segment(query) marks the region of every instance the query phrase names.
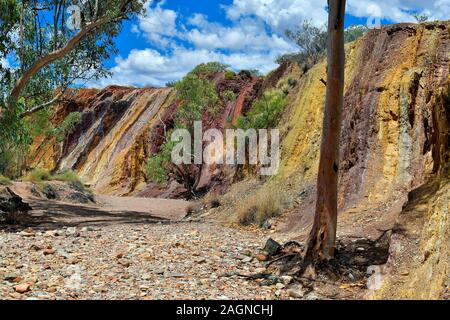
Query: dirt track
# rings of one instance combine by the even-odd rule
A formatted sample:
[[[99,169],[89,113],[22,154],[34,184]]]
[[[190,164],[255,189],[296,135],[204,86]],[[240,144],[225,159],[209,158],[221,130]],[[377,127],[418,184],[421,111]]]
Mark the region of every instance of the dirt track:
[[[349,273],[336,284],[317,283],[312,287],[303,287],[298,283],[283,282],[280,277],[251,280],[244,276],[267,272],[265,268],[266,262],[257,259],[267,239],[271,237],[281,243],[291,239],[294,234],[278,233],[271,231],[237,229],[223,226],[214,221],[191,222],[183,220],[188,202],[176,200],[98,196],[96,204],[79,204],[41,199],[30,196],[20,184],[16,189],[32,207],[31,218],[25,225],[0,230],[0,298],[5,299],[274,299],[361,298],[365,293],[365,279]],[[355,243],[355,248],[362,245]],[[18,292],[25,288],[26,292]]]
[[[256,282],[249,282],[244,278],[229,276],[236,273],[247,274],[257,272],[264,264],[249,256],[249,252],[257,252],[267,238],[264,234],[244,231],[223,227],[204,222],[198,223],[180,221],[184,214],[187,202],[170,200],[104,197],[100,196],[96,205],[85,205],[27,198],[33,208],[31,226],[0,230],[0,299],[208,299],[269,298],[288,297],[287,291],[282,291],[275,286],[261,286]],[[26,289],[24,293],[19,292],[21,287]]]

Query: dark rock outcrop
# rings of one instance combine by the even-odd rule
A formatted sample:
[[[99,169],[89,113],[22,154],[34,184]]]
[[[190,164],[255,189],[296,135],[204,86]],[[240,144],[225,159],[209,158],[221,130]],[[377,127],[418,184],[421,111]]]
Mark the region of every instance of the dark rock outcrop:
[[[16,223],[20,221],[21,215],[27,214],[32,209],[29,204],[24,202],[22,198],[13,192],[10,188],[6,187],[0,187],[0,222],[4,222],[8,224],[12,224]]]

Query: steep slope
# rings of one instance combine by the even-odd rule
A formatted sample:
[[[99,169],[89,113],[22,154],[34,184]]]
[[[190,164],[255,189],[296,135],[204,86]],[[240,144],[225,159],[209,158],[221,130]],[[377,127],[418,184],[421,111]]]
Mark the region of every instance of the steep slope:
[[[148,154],[143,145],[145,143],[149,144],[152,138],[150,135],[142,136],[149,131],[155,121],[155,115],[164,111],[171,92],[171,89],[135,89],[116,87],[111,87],[103,91],[89,90],[82,90],[78,95],[76,100],[68,103],[69,109],[82,112],[82,119],[73,132],[69,134],[61,144],[55,145],[44,143],[38,147],[34,161],[33,166],[40,166],[53,170],[76,170],[84,182],[91,185],[99,193],[125,194],[131,192],[141,183],[145,181],[143,169],[141,163],[145,163]],[[55,116],[54,122],[59,123],[66,108],[62,108]]]
[[[361,39],[347,46],[345,97],[341,146],[338,237],[378,239],[384,235],[392,235],[390,258],[384,272],[389,275],[382,293],[375,295],[384,297],[431,298],[442,297],[449,280],[448,234],[450,229],[448,210],[450,195],[449,159],[450,93],[450,22],[437,22],[423,25],[403,24],[370,31]],[[281,193],[285,217],[278,224],[278,230],[289,233],[303,241],[310,229],[314,212],[316,175],[318,167],[325,89],[320,79],[326,79],[326,63],[322,62],[302,76],[299,70],[288,69],[281,77],[280,83],[290,78],[298,79],[298,85],[290,95],[291,101],[280,124],[283,138],[280,173],[263,183],[248,181],[235,185],[223,200],[228,208],[222,216],[227,220],[245,203],[254,203],[253,199],[262,199],[276,190]]]
[[[449,270],[448,245],[449,164],[450,70],[450,22],[435,22],[421,25],[402,24],[371,31],[357,41],[347,45],[345,96],[341,150],[339,206],[340,210],[338,235],[376,239],[388,231],[392,236],[390,257],[386,269],[389,273],[387,284],[379,295],[386,297],[442,297]],[[172,179],[167,185],[159,186],[148,182],[145,173],[145,165],[149,156],[157,151],[163,142],[164,126],[171,123],[179,107],[175,92],[171,88],[153,89],[110,87],[103,90],[81,90],[74,99],[58,108],[53,120],[56,125],[70,112],[82,111],[82,120],[61,144],[42,136],[37,138],[31,150],[30,167],[44,167],[50,170],[76,170],[84,181],[90,184],[95,191],[102,194],[177,197],[183,193],[183,188]],[[255,178],[253,172],[227,166],[202,166],[199,173],[199,188],[221,195],[233,182],[245,180],[235,184],[223,198],[220,213],[227,220],[234,217],[237,209],[252,198],[279,191],[282,196],[286,217],[279,226],[280,230],[292,232],[301,238],[306,236],[314,212],[315,186],[325,93],[326,63],[322,61],[305,74],[295,65],[283,65],[263,80],[244,73],[229,81],[220,73],[211,78],[221,97],[221,109],[216,119],[205,113],[203,120],[205,129],[215,127],[223,129],[235,123],[238,116],[247,112],[263,90],[274,86],[283,88],[287,82],[296,83],[289,91],[289,103],[279,124],[282,140],[281,165],[278,175],[264,179]],[[236,100],[228,101],[221,94],[230,89],[236,96]],[[421,294],[416,290],[422,285],[427,293]],[[400,282],[398,276],[407,273]]]
[[[59,106],[52,120],[57,127],[70,112],[82,112],[82,119],[60,144],[52,137],[38,136],[32,146],[28,165],[33,168],[39,167],[54,171],[75,170],[86,184],[90,185],[96,193],[112,195],[130,195],[176,197],[183,193],[183,187],[172,179],[167,185],[160,186],[147,181],[145,167],[149,157],[158,151],[164,140],[165,131],[170,129],[180,104],[173,89],[169,88],[151,88],[137,89],[114,86],[101,90],[82,89],[73,96],[70,96],[67,102]],[[261,79],[244,72],[226,80],[223,73],[214,75],[212,79],[221,98],[219,115],[213,119],[206,111],[203,118],[204,130],[214,127],[224,129],[232,119],[236,118],[244,111],[248,109],[260,90]],[[214,187],[213,180],[223,181],[221,169],[213,175],[216,169],[204,165],[200,174],[200,186],[208,189]],[[236,100],[230,101],[220,95],[230,90],[236,96]],[[235,173],[234,169],[229,178],[231,183]]]

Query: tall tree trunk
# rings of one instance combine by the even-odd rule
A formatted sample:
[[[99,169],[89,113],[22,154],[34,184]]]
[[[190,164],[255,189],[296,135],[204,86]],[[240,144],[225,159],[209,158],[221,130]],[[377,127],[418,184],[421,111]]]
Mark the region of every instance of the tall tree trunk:
[[[344,48],[344,32],[345,0],[329,0],[328,41],[328,49],[327,53],[328,59],[326,99],[323,127],[319,168],[317,184],[317,195],[315,216],[313,227],[309,236],[307,251],[305,257],[305,262],[308,266],[313,263],[330,260],[334,257],[337,225],[337,208],[339,153],[339,148],[343,102],[344,86],[345,53]]]

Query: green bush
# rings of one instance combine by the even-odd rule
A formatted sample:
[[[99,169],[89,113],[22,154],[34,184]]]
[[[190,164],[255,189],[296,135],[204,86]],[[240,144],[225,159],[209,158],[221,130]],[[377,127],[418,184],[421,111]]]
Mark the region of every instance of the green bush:
[[[34,169],[30,172],[22,179],[23,181],[34,182],[52,181],[75,182],[81,182],[80,178],[78,176],[75,172],[71,171],[66,171],[59,173],[55,175],[51,175],[49,171],[37,168],[35,169]]]
[[[0,174],[0,185],[7,185],[11,183],[11,180],[8,178]]]
[[[228,80],[232,80],[234,79],[236,75],[235,72],[231,71],[232,70],[227,70],[224,75],[225,79]]]
[[[289,53],[278,57],[276,61],[279,65],[287,62],[296,63],[299,65],[303,72],[306,72],[326,56],[326,52],[328,44],[328,38],[327,25],[323,25],[322,27],[317,27],[311,23],[311,21],[306,20],[295,29],[286,31],[286,36],[296,43],[300,50],[297,52]],[[358,25],[353,25],[344,30],[344,38],[346,43],[354,41],[361,37],[369,30],[366,26]]]
[[[171,153],[173,149],[177,142],[169,140],[162,145],[160,151],[149,158],[147,164],[146,170],[148,179],[153,182],[158,184],[162,184],[168,181],[169,177],[168,173],[170,168],[171,162]]]
[[[0,173],[10,176],[20,176],[24,164],[24,160],[28,152],[28,147],[32,140],[30,133],[20,115],[25,109],[24,99],[22,98],[12,106],[12,108],[7,107],[4,100],[0,97],[0,108],[3,112],[0,118]]]
[[[351,26],[350,26],[345,30],[344,35],[345,43],[353,42],[354,41],[360,38],[369,30],[368,27],[361,25],[353,25]]]
[[[251,75],[255,77],[259,77],[263,75],[261,71],[257,69],[250,69],[248,70],[247,70],[250,74]]]
[[[208,63],[203,63],[197,66],[191,73],[197,75],[205,75],[223,72],[225,72],[229,67],[228,65],[218,62],[210,62]]]
[[[166,87],[171,87],[171,88],[175,87],[175,86],[177,82],[178,81],[170,81],[166,83]]]
[[[33,182],[37,182],[50,181],[52,178],[50,173],[49,172],[49,171],[41,169],[34,169],[25,176],[22,180],[24,181]]]
[[[52,180],[67,182],[81,182],[81,180],[75,172],[71,171],[66,171],[57,174],[51,177],[51,181]]]
[[[180,128],[186,129],[192,132],[194,123],[201,120],[205,109],[215,118],[218,114],[221,106],[218,94],[214,85],[205,75],[212,73],[223,72],[229,67],[216,62],[206,63],[198,66],[181,80],[175,83],[177,99],[182,102],[174,121],[173,128],[168,128],[174,130]],[[148,159],[146,168],[147,178],[151,181],[160,184],[167,182],[171,168],[171,152],[176,143],[170,140],[171,132],[166,132],[166,142],[162,144],[159,152],[153,155]]]
[[[78,122],[79,123],[81,120],[81,113],[79,112],[73,112],[68,115],[60,125],[52,130],[51,134],[55,136],[58,142],[60,142],[64,139],[66,135],[72,132]]]
[[[167,182],[168,178],[167,170],[166,169],[164,165],[164,160],[162,155],[161,154],[157,154],[151,157],[150,157],[147,163],[147,174],[150,180],[155,183],[160,184]]]
[[[227,101],[231,102],[236,100],[237,96],[236,95],[233,91],[229,90],[228,90],[223,93],[223,98]]]
[[[247,129],[251,128],[256,129],[270,128],[276,126],[287,104],[287,94],[282,90],[276,89],[272,89],[264,92],[263,96],[254,103],[251,110],[244,116],[238,117],[237,123],[240,128]]]
[[[200,77],[192,73],[190,73],[177,83],[175,87],[177,91],[178,96],[182,101],[182,105],[177,116],[177,122],[189,128],[193,126],[193,122],[201,119],[205,106],[210,113],[216,116],[219,110],[218,105],[219,99],[215,87],[208,79]]]

